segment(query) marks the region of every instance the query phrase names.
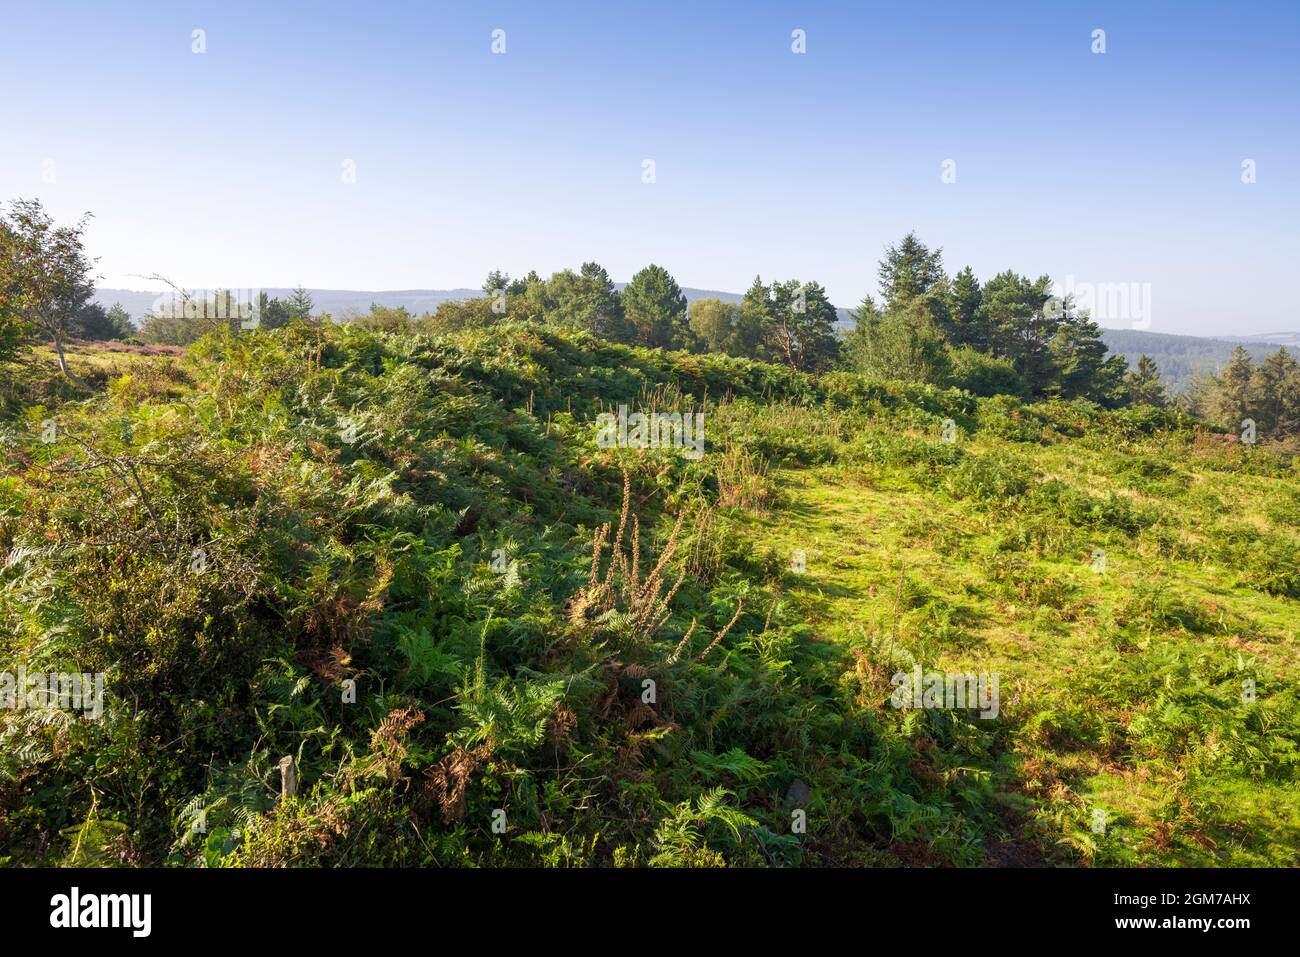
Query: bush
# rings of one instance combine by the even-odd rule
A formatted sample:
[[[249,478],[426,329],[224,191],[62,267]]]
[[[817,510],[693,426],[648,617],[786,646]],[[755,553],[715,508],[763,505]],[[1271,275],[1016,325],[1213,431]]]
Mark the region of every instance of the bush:
[[[1029,386],[1017,371],[1012,360],[998,357],[965,346],[958,349],[949,349],[952,385],[983,397],[1003,394],[1029,400]]]

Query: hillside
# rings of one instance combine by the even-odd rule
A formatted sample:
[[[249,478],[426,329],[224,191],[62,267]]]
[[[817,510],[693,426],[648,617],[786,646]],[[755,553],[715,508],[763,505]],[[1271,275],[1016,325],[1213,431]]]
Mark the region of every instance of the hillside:
[[[1158,333],[1138,330],[1103,329],[1102,338],[1111,352],[1123,355],[1131,367],[1135,367],[1141,355],[1145,354],[1154,359],[1162,377],[1173,394],[1187,389],[1197,374],[1212,374],[1221,371],[1238,345],[1244,346],[1256,361],[1262,361],[1282,345],[1295,349],[1295,334],[1281,333],[1271,336],[1209,338]]]
[[[89,399],[33,367],[5,378],[0,516],[0,656],[29,670],[104,674],[103,718],[81,722],[60,711],[0,710],[0,862],[209,865],[894,865],[899,864],[1300,865],[1300,494],[1290,456],[1147,406],[1106,412],[1084,401],[1036,403],[834,373],[816,379],[753,361],[629,347],[538,324],[505,322],[490,328],[425,337],[312,325],[212,336],[180,355],[82,348],[71,365],[101,391]],[[609,447],[600,413],[704,414],[703,449]],[[924,677],[972,674],[997,696],[976,707],[895,707],[915,668]]]
[[[1294,332],[1280,332],[1266,334],[1246,336],[1224,336],[1228,341],[1250,345],[1279,345],[1284,346],[1293,351],[1300,349],[1300,333]]]

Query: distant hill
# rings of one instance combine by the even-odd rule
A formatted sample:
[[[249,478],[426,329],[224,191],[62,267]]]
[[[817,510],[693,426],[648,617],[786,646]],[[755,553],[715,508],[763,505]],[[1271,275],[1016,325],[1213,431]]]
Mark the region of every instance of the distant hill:
[[[1291,351],[1300,350],[1300,332],[1280,332],[1268,334],[1247,336],[1226,336],[1221,338],[1231,342],[1247,345],[1262,343],[1285,346]]]
[[[1174,393],[1185,390],[1197,373],[1213,373],[1226,364],[1234,348],[1241,344],[1257,361],[1276,351],[1281,344],[1294,348],[1300,345],[1300,333],[1282,333],[1264,336],[1210,338],[1119,329],[1103,329],[1103,339],[1111,352],[1124,355],[1131,367],[1136,365],[1140,356],[1145,353],[1154,360],[1163,378]]]
[[[1282,332],[1264,335],[1210,338],[1118,329],[1103,329],[1103,338],[1111,351],[1124,355],[1132,367],[1143,353],[1153,358],[1173,392],[1185,390],[1197,372],[1214,372],[1227,362],[1233,348],[1240,343],[1259,360],[1282,345],[1300,352],[1300,332]],[[483,293],[478,289],[458,288],[446,290],[427,289],[375,291],[308,289],[318,309],[339,318],[351,311],[366,312],[372,303],[391,308],[402,307],[415,314],[434,311],[441,302],[478,297]],[[119,302],[137,322],[149,311],[160,292],[113,289],[96,289],[95,299],[106,307]],[[741,302],[743,294],[685,287],[683,292],[688,301],[715,297],[725,302]],[[851,329],[854,324],[847,309],[837,308],[838,326],[843,332]],[[273,297],[285,298],[293,291],[288,288],[269,288],[262,291]],[[615,283],[620,292],[627,283]]]

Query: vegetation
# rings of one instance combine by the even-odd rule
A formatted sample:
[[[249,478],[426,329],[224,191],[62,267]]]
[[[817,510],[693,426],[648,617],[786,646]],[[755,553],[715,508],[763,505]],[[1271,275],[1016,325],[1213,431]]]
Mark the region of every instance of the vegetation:
[[[981,286],[968,266],[950,281],[943,269],[941,251],[930,249],[911,233],[889,248],[879,266],[881,306],[869,295],[855,315],[857,326],[845,342],[850,367],[874,377],[899,376],[940,385],[956,384],[982,394],[1003,393],[1036,397],[1088,398],[1109,408],[1129,403],[1129,396],[1124,386],[1125,360],[1107,355],[1099,327],[1075,308],[1071,297],[1053,299],[1051,278],[1045,275],[1033,280],[1010,271],[1000,273]]]
[[[1237,346],[1228,363],[1219,374],[1202,377],[1195,382],[1185,404],[1195,412],[1239,429],[1248,421],[1254,424],[1257,433],[1276,439],[1287,439],[1300,435],[1300,365],[1285,347],[1266,357],[1262,363],[1255,365],[1246,349]]]
[[[12,357],[19,342],[25,337],[39,337],[53,345],[63,375],[73,378],[66,363],[65,346],[79,332],[79,319],[93,292],[92,264],[84,253],[82,239],[89,216],[70,226],[56,226],[38,201],[17,200],[11,203],[8,217],[0,217],[0,263],[5,267],[0,279],[0,359]]]
[[[279,329],[219,322],[189,348],[69,346],[65,367],[21,335],[0,407],[0,672],[103,674],[103,712],[97,719],[54,707],[0,707],[0,863],[205,866],[1300,865],[1300,680],[1295,629],[1300,601],[1300,510],[1295,449],[1261,427],[1259,442],[1160,403],[1149,366],[1116,387],[1083,322],[1060,317],[1010,345],[1039,286],[1008,274],[955,298],[937,279],[938,255],[911,245],[848,350],[850,367],[835,369],[816,283],[758,283],[742,305],[686,310],[668,273],[650,267],[632,297],[616,296],[599,266],[549,279],[489,276],[503,292],[420,317],[376,310],[347,323],[313,321],[304,302]],[[856,361],[903,328],[903,315],[923,323],[937,362],[982,384],[975,389],[863,373]],[[596,417],[620,408],[706,417],[704,456],[668,445],[604,447]],[[998,677],[998,707],[895,707],[896,679],[917,670]],[[635,337],[679,337],[680,350],[614,342],[584,324]],[[765,350],[768,361],[700,351],[699,340]]]

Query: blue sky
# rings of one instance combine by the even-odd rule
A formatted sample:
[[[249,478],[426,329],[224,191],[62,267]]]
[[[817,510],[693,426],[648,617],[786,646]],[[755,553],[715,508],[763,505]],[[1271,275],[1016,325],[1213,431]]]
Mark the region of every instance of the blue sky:
[[[882,247],[911,229],[944,250],[950,273],[968,263],[982,279],[1005,267],[1085,283],[1149,283],[1152,331],[1239,335],[1300,328],[1290,297],[1300,246],[1300,4],[1292,3],[544,3],[90,3],[6,0],[0,52],[10,87],[0,107],[0,199],[39,196],[60,220],[93,210],[89,242],[106,287],[151,288],[135,276],[157,272],[194,287],[443,288],[478,285],[489,268],[547,273],[594,258],[622,281],[653,260],[687,286],[742,291],[755,276],[820,280],[838,305],[853,306],[873,287]],[[806,54],[791,52],[791,30],[806,31]],[[491,53],[492,30],[505,30],[506,54]],[[206,30],[206,53],[192,53],[192,30]],[[1241,183],[1244,159],[1256,161],[1256,183]],[[1106,30],[1106,53],[1090,51],[1096,28]],[[941,182],[941,163],[955,160],[956,182]],[[642,183],[643,160],[654,159],[656,182]],[[355,162],[356,183],[341,182],[344,160]]]

